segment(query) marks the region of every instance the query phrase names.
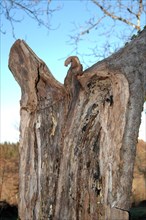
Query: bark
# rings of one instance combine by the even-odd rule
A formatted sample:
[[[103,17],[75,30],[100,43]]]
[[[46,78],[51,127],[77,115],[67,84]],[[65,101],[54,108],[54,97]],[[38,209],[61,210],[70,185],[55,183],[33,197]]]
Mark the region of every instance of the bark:
[[[22,220],[34,219],[73,220],[118,220],[128,219],[128,211],[130,207],[130,202],[133,173],[133,167],[135,155],[135,149],[141,117],[141,113],[144,100],[144,88],[146,88],[146,43],[145,39],[146,35],[146,31],[143,31],[139,36],[112,56],[102,61],[97,63],[90,68],[81,73],[72,72],[72,65],[67,73],[67,78],[73,74],[71,80],[64,80],[67,84],[63,85],[57,81],[55,79],[43,61],[37,57],[23,40],[17,40],[12,47],[10,52],[9,67],[20,86],[22,91],[22,95],[20,104],[21,108],[20,138],[19,201],[19,215]]]

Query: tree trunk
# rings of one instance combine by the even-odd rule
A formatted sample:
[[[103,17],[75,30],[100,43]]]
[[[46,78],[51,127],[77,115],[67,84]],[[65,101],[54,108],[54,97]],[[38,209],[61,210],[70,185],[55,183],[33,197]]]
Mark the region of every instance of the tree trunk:
[[[9,67],[21,87],[22,95],[20,104],[21,106],[20,140],[19,199],[19,215],[22,220],[34,219],[67,220],[124,220],[128,219],[128,212],[130,205],[131,190],[133,175],[133,167],[135,155],[135,149],[141,117],[141,113],[144,100],[144,93],[146,74],[146,43],[145,39],[146,35],[145,29],[141,34],[122,49],[108,58],[102,61],[97,63],[83,72],[80,64],[76,57],[71,57],[67,63],[71,62],[71,66],[66,77],[64,85],[55,80],[50,71],[42,60],[38,58],[23,40],[17,40],[11,48],[9,62]]]

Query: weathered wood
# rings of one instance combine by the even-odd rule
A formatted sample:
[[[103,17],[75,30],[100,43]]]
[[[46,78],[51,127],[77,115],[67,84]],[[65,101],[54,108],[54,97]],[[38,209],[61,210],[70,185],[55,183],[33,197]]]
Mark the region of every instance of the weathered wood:
[[[19,213],[21,220],[35,219],[74,220],[112,220],[124,220],[128,219],[128,215],[127,211],[129,210],[135,153],[135,149],[144,98],[144,93],[146,74],[145,70],[146,64],[146,31],[143,31],[138,37],[122,49],[108,58],[94,65],[83,72],[76,72],[75,68],[72,64],[67,75],[70,77],[70,71],[73,75],[71,79],[66,78],[65,82],[65,86],[56,81],[43,61],[36,56],[24,41],[18,39],[12,47],[10,53],[9,66],[14,76],[20,85],[22,92],[21,104],[20,143],[20,170],[19,175],[20,179],[19,196]]]

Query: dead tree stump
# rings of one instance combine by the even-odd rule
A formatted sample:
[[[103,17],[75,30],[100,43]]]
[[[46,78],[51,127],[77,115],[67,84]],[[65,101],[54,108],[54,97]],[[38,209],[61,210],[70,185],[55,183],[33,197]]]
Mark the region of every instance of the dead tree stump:
[[[72,57],[66,62],[66,66],[71,63],[64,85],[55,80],[55,79],[43,61],[39,59],[23,40],[17,40],[11,48],[9,62],[9,67],[21,88],[22,94],[20,105],[21,106],[20,141],[19,198],[19,215],[22,220],[40,219],[65,220],[127,220],[130,203],[131,189],[133,174],[133,167],[135,155],[135,149],[141,117],[141,113],[144,100],[144,93],[146,74],[146,31],[143,31],[139,36],[119,51],[103,61],[97,63],[87,70],[82,71],[82,67],[77,57]]]

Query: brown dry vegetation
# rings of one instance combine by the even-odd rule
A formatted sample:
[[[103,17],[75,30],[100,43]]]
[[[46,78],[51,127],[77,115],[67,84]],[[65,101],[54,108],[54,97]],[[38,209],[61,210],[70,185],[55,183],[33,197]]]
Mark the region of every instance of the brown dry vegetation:
[[[137,145],[137,149],[135,162],[134,173],[133,185],[132,192],[132,202],[136,204],[137,204],[141,201],[146,200],[146,142],[142,141],[144,140],[139,140],[138,144]]]
[[[6,201],[10,204],[13,205],[17,205],[18,203],[18,167],[19,159],[18,148],[18,144],[14,144],[4,143],[5,144],[0,144],[0,201]]]
[[[6,201],[10,204],[13,205],[17,205],[18,203],[18,167],[19,161],[18,144],[14,144],[4,143],[5,144],[0,144],[0,201]],[[134,174],[133,184],[132,195],[132,203],[137,204],[141,201],[146,200],[146,144],[143,140],[139,140],[138,144],[137,145],[137,150],[135,163]]]

